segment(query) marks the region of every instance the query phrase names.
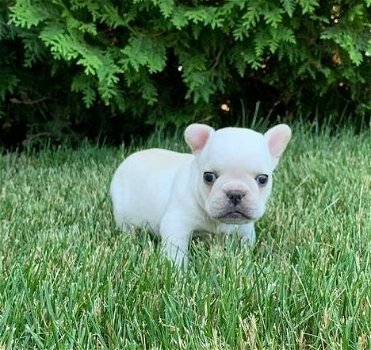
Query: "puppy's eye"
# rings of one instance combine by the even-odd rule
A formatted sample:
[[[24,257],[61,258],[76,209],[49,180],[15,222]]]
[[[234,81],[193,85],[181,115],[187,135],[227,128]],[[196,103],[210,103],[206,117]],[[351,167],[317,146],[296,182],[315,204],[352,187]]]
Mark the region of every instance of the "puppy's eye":
[[[268,175],[264,174],[262,174],[258,175],[255,179],[257,181],[258,185],[263,186],[264,186],[268,183],[268,179],[269,179]]]
[[[217,177],[217,175],[215,173],[211,172],[204,172],[203,176],[204,182],[208,184],[212,184],[216,181]]]

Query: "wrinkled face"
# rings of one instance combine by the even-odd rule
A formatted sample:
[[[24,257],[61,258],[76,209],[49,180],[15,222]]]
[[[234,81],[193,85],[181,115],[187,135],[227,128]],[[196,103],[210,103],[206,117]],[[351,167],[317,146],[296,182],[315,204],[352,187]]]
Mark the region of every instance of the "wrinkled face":
[[[196,157],[198,184],[198,190],[204,204],[205,209],[209,217],[222,223],[237,224],[242,224],[255,221],[264,214],[266,202],[271,192],[272,184],[272,174],[274,166],[266,141],[263,135],[248,129],[230,128],[224,128],[213,133],[204,148]]]

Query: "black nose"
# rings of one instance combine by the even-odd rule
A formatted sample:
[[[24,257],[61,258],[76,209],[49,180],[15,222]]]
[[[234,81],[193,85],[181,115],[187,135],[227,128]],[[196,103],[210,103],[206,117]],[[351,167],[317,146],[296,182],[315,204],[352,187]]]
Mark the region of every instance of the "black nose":
[[[230,191],[232,192],[227,192],[227,196],[229,199],[235,206],[240,203],[245,194],[245,193],[238,191]]]

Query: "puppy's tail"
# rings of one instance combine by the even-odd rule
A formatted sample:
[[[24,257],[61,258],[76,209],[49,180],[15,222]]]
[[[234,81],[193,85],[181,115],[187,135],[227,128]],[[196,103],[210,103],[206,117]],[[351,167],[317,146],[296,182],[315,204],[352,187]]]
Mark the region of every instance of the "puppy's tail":
[[[124,200],[124,193],[122,184],[120,182],[119,175],[118,177],[116,172],[111,182],[110,189],[110,194],[112,202],[113,208],[113,212],[114,218],[116,225],[119,229],[124,229],[125,224],[124,219],[124,209],[125,205]]]

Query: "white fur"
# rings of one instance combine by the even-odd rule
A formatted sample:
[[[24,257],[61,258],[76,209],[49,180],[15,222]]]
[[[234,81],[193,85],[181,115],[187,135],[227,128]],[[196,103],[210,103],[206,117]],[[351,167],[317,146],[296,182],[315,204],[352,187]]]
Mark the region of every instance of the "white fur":
[[[185,130],[185,139],[194,154],[185,154],[159,149],[151,149],[134,153],[122,162],[113,177],[110,190],[116,224],[126,230],[132,228],[149,226],[153,231],[160,233],[164,253],[177,265],[186,264],[189,241],[194,231],[219,232],[227,234],[237,231],[246,242],[252,245],[255,241],[254,222],[264,214],[266,202],[271,192],[272,184],[272,173],[291,137],[291,129],[283,124],[275,126],[263,135],[252,130],[239,128],[225,128],[216,131],[207,125],[199,124],[192,124]],[[204,172],[215,172],[218,176],[214,184],[206,184],[203,178]],[[264,186],[259,186],[255,178],[261,174],[269,175],[269,182]],[[233,193],[240,193],[241,197],[236,205],[229,197]]]

